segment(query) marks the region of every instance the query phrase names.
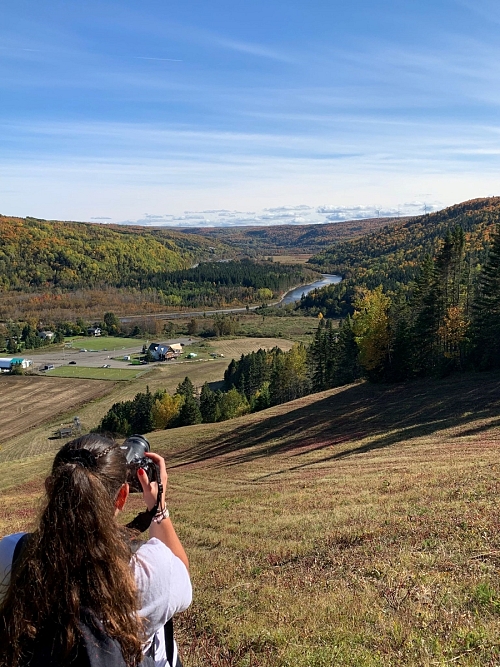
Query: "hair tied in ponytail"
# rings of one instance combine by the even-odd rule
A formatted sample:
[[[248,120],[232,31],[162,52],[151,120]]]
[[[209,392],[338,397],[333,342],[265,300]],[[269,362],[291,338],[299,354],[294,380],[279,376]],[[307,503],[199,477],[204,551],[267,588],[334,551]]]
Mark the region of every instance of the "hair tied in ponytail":
[[[86,449],[70,449],[72,450],[60,451],[58,458],[60,463],[73,463],[78,464],[90,470],[97,469],[97,458],[94,453]]]

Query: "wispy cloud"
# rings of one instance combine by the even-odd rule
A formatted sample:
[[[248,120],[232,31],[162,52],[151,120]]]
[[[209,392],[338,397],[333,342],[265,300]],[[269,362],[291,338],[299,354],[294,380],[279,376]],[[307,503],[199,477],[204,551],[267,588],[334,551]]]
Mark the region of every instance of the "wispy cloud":
[[[179,59],[156,57],[136,56],[135,56],[136,59],[142,60],[157,61],[178,62],[183,62],[183,60]]]

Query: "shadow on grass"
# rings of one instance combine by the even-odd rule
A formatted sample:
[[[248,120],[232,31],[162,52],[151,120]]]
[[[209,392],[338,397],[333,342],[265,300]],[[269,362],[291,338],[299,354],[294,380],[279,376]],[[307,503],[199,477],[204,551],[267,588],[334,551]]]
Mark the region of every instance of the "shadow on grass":
[[[458,428],[461,435],[474,435],[500,425],[500,374],[463,374],[443,380],[427,380],[395,385],[373,385],[366,383],[348,386],[316,401],[267,418],[265,412],[261,413],[262,419],[248,423],[238,422],[233,429],[183,451],[181,467],[187,463],[210,462],[214,465],[233,465],[276,454],[298,455],[316,450],[325,449],[325,456],[315,462],[319,463],[386,447],[418,437],[436,435],[449,428]],[[495,421],[463,430],[469,422],[483,419]]]

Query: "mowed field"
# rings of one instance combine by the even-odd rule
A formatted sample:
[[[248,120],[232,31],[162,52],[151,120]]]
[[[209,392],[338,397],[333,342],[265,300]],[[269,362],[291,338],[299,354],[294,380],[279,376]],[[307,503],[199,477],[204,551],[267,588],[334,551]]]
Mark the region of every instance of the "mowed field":
[[[101,381],[70,380],[37,376],[17,376],[1,375],[0,380],[0,444],[18,435],[47,420],[105,395],[114,389],[112,383]]]
[[[208,341],[211,347],[226,358],[229,363],[233,358],[237,360],[244,354],[248,354],[261,348],[267,350],[278,347],[287,352],[293,346],[294,342],[284,339],[267,337],[269,338],[249,337],[232,340],[226,340]]]
[[[324,392],[231,421],[149,433],[153,449],[165,455],[169,469],[169,509],[190,557],[194,591],[194,605],[176,620],[176,632],[187,667],[405,667],[424,666],[499,667],[500,656],[500,374],[480,374],[386,386],[361,383]],[[0,493],[0,535],[32,526],[52,456],[44,455],[31,461],[17,460],[9,466],[10,481]],[[124,521],[140,508],[140,499],[133,497]]]

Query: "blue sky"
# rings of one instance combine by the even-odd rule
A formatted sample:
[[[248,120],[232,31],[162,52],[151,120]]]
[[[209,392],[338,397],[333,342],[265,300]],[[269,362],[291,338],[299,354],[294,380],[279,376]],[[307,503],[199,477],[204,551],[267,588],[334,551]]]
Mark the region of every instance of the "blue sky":
[[[49,218],[179,225],[317,222],[378,214],[418,213],[476,197],[498,194],[500,145],[500,3],[489,0],[262,0],[108,1],[4,0],[0,7],[0,213]]]

